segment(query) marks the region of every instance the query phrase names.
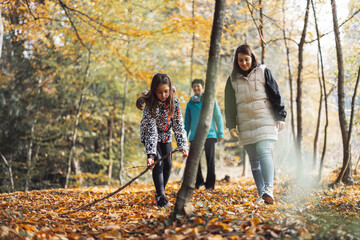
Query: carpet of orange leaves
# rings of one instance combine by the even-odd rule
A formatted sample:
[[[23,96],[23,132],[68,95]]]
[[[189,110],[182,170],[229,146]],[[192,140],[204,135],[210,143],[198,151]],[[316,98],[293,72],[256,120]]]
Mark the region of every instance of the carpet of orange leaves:
[[[87,210],[83,210],[73,213],[71,211],[115,191],[115,187],[101,187],[66,189],[58,189],[37,191],[6,193],[0,194],[0,239],[154,239],[309,239],[360,239],[360,190],[359,182],[352,186],[339,186],[334,189],[317,187],[313,188],[310,183],[300,185],[288,180],[275,180],[276,205],[254,204],[257,197],[256,189],[251,178],[232,179],[228,182],[223,180],[218,181],[214,191],[196,190],[192,198],[193,214],[187,217],[177,215],[175,220],[171,217],[176,198],[176,194],[180,187],[179,182],[171,182],[167,187],[166,191],[172,206],[166,209],[157,209],[154,200],[154,186],[150,183],[139,183],[131,185],[112,197],[98,203]]]

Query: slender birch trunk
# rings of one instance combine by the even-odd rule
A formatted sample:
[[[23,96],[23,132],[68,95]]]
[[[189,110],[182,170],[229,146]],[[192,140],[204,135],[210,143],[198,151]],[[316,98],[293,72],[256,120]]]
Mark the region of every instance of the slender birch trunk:
[[[319,83],[322,87],[320,100],[319,113],[318,119],[319,123],[320,126],[321,110],[322,97],[324,97],[325,103],[325,118],[324,135],[323,146],[321,158],[319,168],[319,178],[318,176],[319,181],[321,180],[321,176],[326,152],[327,140],[327,130],[329,121],[328,120],[328,104],[327,99],[328,97],[326,87],[324,68],[322,52],[320,37],[320,32],[318,26],[317,17],[315,7],[313,0],[311,0],[312,7],[315,21],[316,32],[318,41],[317,40],[318,46],[319,58],[321,74],[319,74],[319,76],[321,75],[321,81],[319,78]],[[314,148],[314,154],[317,154],[317,148]],[[315,166],[316,160],[316,156],[313,162],[314,164]],[[319,135],[318,132],[320,131],[317,131],[317,135]],[[330,91],[329,95],[332,92]],[[315,146],[315,141],[314,144]],[[317,142],[316,145],[317,147]]]
[[[3,154],[1,152],[0,154],[5,164],[8,168],[9,174],[9,178],[11,186],[11,191],[13,192],[15,191],[14,182],[12,170],[12,156],[11,154],[10,159],[8,162],[7,160]]]
[[[25,181],[25,192],[29,190],[30,181],[31,181],[32,163],[32,155],[33,141],[34,131],[36,123],[36,119],[35,119],[31,127],[30,133],[30,137],[27,154],[27,171]]]
[[[212,30],[206,78],[204,100],[200,114],[200,120],[197,127],[194,139],[190,147],[189,157],[188,158],[186,164],[184,176],[184,180],[178,193],[173,216],[176,218],[177,214],[186,215],[190,214],[192,210],[190,200],[194,191],[196,175],[198,168],[201,152],[205,142],[211,123],[214,105],[216,81],[220,56],[219,57],[221,38],[224,24],[225,12],[225,0],[216,0],[214,17]]]
[[[3,41],[4,29],[3,20],[1,14],[1,10],[0,13],[0,59],[2,55],[2,47]]]
[[[65,184],[64,188],[68,188],[69,180],[71,172],[71,165],[73,162],[74,166],[75,174],[80,177],[80,185],[82,185],[81,169],[78,160],[74,156],[76,152],[76,141],[79,122],[79,120],[81,113],[83,103],[84,99],[86,85],[89,74],[91,52],[89,50],[88,53],[88,60],[87,65],[85,70],[85,74],[81,90],[81,93],[78,106],[77,113],[75,119],[74,129],[73,132],[72,137],[71,146],[68,159],[68,166]]]
[[[319,61],[320,56],[318,56],[317,61],[318,74],[318,78],[320,89],[319,105],[318,110],[317,118],[317,122],[316,126],[314,139],[313,144],[313,168],[315,171],[316,167],[318,152],[318,145],[320,132],[321,122],[321,118],[323,99],[323,88],[321,79],[320,66],[320,59]]]
[[[35,126],[37,122],[37,119],[38,107],[36,107],[36,113],[35,111],[34,121],[32,124],[30,132],[30,137],[27,154],[27,170],[25,182],[25,191],[28,191],[31,179],[31,174],[34,163],[33,165],[32,160],[32,152],[34,136]],[[35,104],[37,104],[36,101],[40,93],[41,81],[42,83],[41,78],[39,78],[38,83],[38,88],[37,93],[35,99]]]
[[[114,109],[108,114],[110,115],[108,121],[108,157],[109,161],[108,172],[108,184],[110,187],[111,182],[113,165],[113,149],[112,145],[113,139],[113,131],[114,119],[115,103],[114,105]]]
[[[126,100],[127,84],[128,80],[125,80],[125,86],[124,90],[123,103],[121,117],[121,127],[120,146],[120,154],[119,173],[119,177],[120,185],[122,185],[122,176],[124,157],[124,152],[125,134],[125,112]],[[126,78],[128,78],[127,75]]]
[[[127,90],[129,79],[129,74],[126,73],[125,77],[124,86],[123,99],[122,103],[121,118],[121,127],[120,146],[120,162],[119,177],[120,185],[122,185],[122,175],[124,158],[124,154],[125,134],[125,116],[126,118],[125,110],[127,102]],[[128,59],[130,56],[130,42],[128,39],[127,46],[127,51],[126,55]]]

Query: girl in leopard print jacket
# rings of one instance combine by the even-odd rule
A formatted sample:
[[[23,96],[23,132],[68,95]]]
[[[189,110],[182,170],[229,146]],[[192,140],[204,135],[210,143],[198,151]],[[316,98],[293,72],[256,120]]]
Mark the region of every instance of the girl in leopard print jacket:
[[[147,165],[150,166],[153,162],[172,151],[171,143],[172,137],[171,127],[173,132],[179,149],[183,152],[183,156],[187,158],[188,152],[188,146],[186,133],[182,119],[182,116],[179,102],[174,96],[170,78],[165,74],[158,73],[153,77],[150,90],[142,95],[137,101],[136,105],[141,111],[144,104],[145,106],[142,119],[140,124],[141,142],[144,143],[147,156]],[[165,188],[170,176],[172,163],[171,154],[170,156],[157,164],[153,167],[153,179],[156,190],[156,201],[158,207],[167,207],[170,205],[165,195]]]

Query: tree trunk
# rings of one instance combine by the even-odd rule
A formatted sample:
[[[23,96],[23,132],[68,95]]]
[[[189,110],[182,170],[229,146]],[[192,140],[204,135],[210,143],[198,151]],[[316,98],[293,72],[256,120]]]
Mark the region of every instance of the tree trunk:
[[[296,143],[295,125],[294,108],[293,93],[293,81],[291,69],[290,58],[290,50],[287,43],[286,30],[285,32],[286,27],[285,18],[285,0],[283,0],[283,35],[285,47],[286,48],[287,64],[288,71],[290,96],[290,103],[291,123],[291,128],[293,136],[293,140],[295,144]]]
[[[27,156],[27,170],[25,182],[25,192],[29,190],[29,187],[31,179],[32,163],[32,152],[33,144],[34,130],[36,122],[36,119],[35,119],[32,125],[30,132],[30,139],[28,147]]]
[[[2,153],[0,153],[1,156],[5,164],[8,168],[9,173],[9,177],[11,186],[11,191],[13,192],[15,191],[14,184],[13,176],[12,171],[12,156],[11,156],[9,161],[8,162]]]
[[[195,181],[202,149],[204,145],[211,124],[214,106],[216,81],[219,63],[219,57],[221,38],[224,23],[225,13],[225,0],[216,0],[214,17],[211,38],[208,63],[206,77],[206,83],[204,96],[204,100],[200,114],[199,120],[194,139],[190,147],[189,156],[187,160],[184,175],[184,180],[178,193],[173,215],[175,218],[178,214],[187,215],[191,213],[191,205],[190,200],[194,190]]]
[[[119,173],[119,177],[120,185],[122,185],[122,174],[124,158],[124,153],[125,133],[125,111],[127,100],[127,89],[128,85],[129,77],[128,73],[126,73],[124,84],[124,91],[122,101],[121,123],[121,127],[120,146],[120,154]],[[127,51],[126,55],[128,59],[129,58],[130,52],[130,42],[128,39],[127,44]]]
[[[306,13],[305,11],[304,25],[299,45],[298,62],[297,86],[297,95],[296,99],[297,107],[297,137],[296,142],[297,164],[297,176],[298,178],[302,176],[304,168],[303,169],[302,154],[302,100],[302,75],[301,77],[303,66],[303,52],[305,41],[307,30],[308,19],[309,13],[310,0],[307,0]]]
[[[260,10],[259,8],[260,20],[259,18],[260,24],[259,29],[261,36],[265,37],[264,36],[263,29],[264,29],[263,16],[263,9],[262,0],[259,0],[259,2]],[[264,64],[265,64],[265,45],[264,41],[260,41],[261,45],[261,63]]]
[[[313,168],[315,171],[316,167],[318,151],[318,146],[319,136],[321,124],[321,117],[323,98],[323,90],[321,78],[320,67],[320,60],[319,62],[320,55],[317,59],[318,77],[318,78],[320,89],[319,105],[318,109],[317,122],[316,126],[315,135],[313,143]],[[313,2],[312,0],[310,1]]]
[[[37,122],[37,119],[38,107],[36,107],[34,121],[32,124],[30,132],[30,139],[27,154],[27,171],[25,183],[25,191],[27,191],[29,190],[29,186],[31,179],[31,175],[33,163],[32,162],[32,153],[34,134],[35,126]],[[41,78],[39,78],[38,83],[38,87],[37,93],[35,99],[35,103],[37,99],[37,98],[40,93],[41,81],[42,83]]]
[[[358,158],[357,162],[355,166],[355,172],[354,172],[356,176],[357,172],[357,168],[360,161],[360,156],[358,156]]]
[[[348,142],[348,138],[349,132],[347,131],[348,127],[346,119],[345,108],[344,74],[344,66],[343,59],[342,48],[340,40],[340,35],[337,17],[337,13],[336,4],[335,0],[331,0],[331,4],[333,19],[333,23],[335,38],[337,58],[338,68],[338,107],[340,127],[342,136],[343,150],[343,164],[342,169],[336,182],[342,181],[345,183],[352,184],[353,180],[351,174],[351,169],[347,170],[349,166],[350,158],[350,150]]]
[[[2,47],[3,41],[4,29],[3,20],[1,14],[1,10],[0,13],[0,59],[2,55]]]
[[[85,89],[86,83],[89,75],[90,61],[91,53],[89,50],[88,55],[88,60],[87,65],[85,70],[85,74],[82,86],[80,98],[76,115],[75,122],[74,130],[72,136],[71,146],[68,159],[68,166],[65,184],[65,186],[63,187],[67,188],[69,183],[69,179],[71,172],[71,163],[73,162],[75,170],[75,174],[79,176],[80,176],[80,186],[82,183],[81,171],[80,166],[78,160],[74,157],[76,150],[76,141],[79,122],[79,120],[83,103],[84,99]]]
[[[114,115],[115,107],[115,103],[114,106],[113,111],[109,113],[108,126],[108,157],[109,161],[108,172],[108,185],[112,184],[111,183],[112,174],[113,164],[113,157],[112,159],[113,152],[112,148],[113,136]]]
[[[120,146],[120,154],[119,173],[119,177],[120,185],[122,185],[122,176],[124,157],[124,152],[125,134],[125,115],[126,97],[128,80],[127,78],[129,77],[126,77],[125,84],[123,99],[123,103],[121,117],[121,127]]]
[[[195,40],[195,23],[194,19],[195,15],[195,0],[192,0],[192,32],[192,40],[191,55],[190,72],[190,85],[189,94],[191,97],[192,89],[191,83],[193,79],[193,72],[194,58]]]
[[[319,78],[319,83],[321,87],[322,85],[321,93],[319,110],[318,121],[318,125],[320,125],[321,111],[322,97],[324,97],[325,103],[325,117],[324,136],[322,154],[319,167],[319,175],[318,180],[320,181],[326,152],[327,140],[328,117],[328,104],[327,99],[328,97],[326,89],[326,85],[325,78],[323,61],[321,45],[320,38],[320,34],[318,26],[317,17],[315,7],[313,0],[311,0],[312,7],[315,21],[316,32],[318,41],[318,48],[320,64],[321,76],[321,81]],[[315,148],[317,145],[314,140],[314,159],[313,163],[315,168],[316,160],[317,148]],[[319,135],[319,131],[320,127],[318,127],[317,130],[317,136]],[[332,92],[330,91],[329,95]]]
[[[346,143],[349,149],[349,158],[347,164],[344,166],[339,174],[338,178],[336,179],[335,183],[337,183],[341,180],[346,184],[353,184],[354,182],[353,177],[352,179],[351,165],[352,167],[351,158],[351,152],[350,141],[351,137],[352,129],[354,114],[355,103],[356,101],[357,90],[360,78],[360,66],[359,68],[357,78],[352,98],[351,107],[350,126],[349,125],[348,137],[346,141]],[[357,168],[357,163],[356,166]]]

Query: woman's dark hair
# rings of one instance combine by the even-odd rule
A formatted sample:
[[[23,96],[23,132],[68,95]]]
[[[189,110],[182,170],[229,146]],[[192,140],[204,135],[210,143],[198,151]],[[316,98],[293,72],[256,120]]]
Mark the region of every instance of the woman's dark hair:
[[[141,110],[143,110],[144,103],[146,107],[150,107],[152,110],[152,115],[154,118],[156,113],[155,113],[158,102],[159,101],[156,95],[156,90],[160,85],[164,85],[164,84],[169,86],[169,96],[166,101],[167,107],[169,112],[169,116],[171,119],[174,115],[174,96],[173,89],[171,83],[170,77],[166,74],[158,73],[152,78],[151,86],[149,91],[145,92],[137,99],[136,103],[136,107]]]
[[[238,62],[238,54],[240,53],[245,54],[251,56],[252,60],[252,67],[256,66],[257,62],[258,62],[256,53],[254,51],[249,45],[245,44],[243,44],[236,49],[234,59],[234,67],[235,69],[239,69]]]

